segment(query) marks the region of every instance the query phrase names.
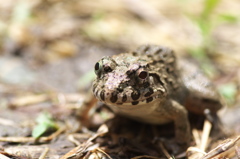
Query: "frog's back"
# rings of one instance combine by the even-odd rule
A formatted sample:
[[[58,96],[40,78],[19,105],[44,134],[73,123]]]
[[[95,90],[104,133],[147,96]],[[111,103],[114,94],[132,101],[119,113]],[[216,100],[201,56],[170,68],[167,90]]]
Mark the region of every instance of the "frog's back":
[[[202,73],[197,65],[189,62],[189,61],[182,59],[176,60],[175,53],[171,49],[164,47],[152,45],[145,45],[138,48],[137,51],[140,54],[144,55],[146,54],[152,56],[152,62],[149,62],[151,69],[159,78],[159,80],[165,88],[169,97],[177,101],[183,105],[191,112],[198,114],[203,114],[204,110],[207,109],[214,113],[218,111],[222,106],[219,95],[211,81]]]
[[[212,113],[216,113],[218,110],[222,108],[221,98],[212,82],[205,76],[203,72],[201,72],[199,68],[194,64],[190,62],[183,59],[182,59],[178,61],[180,63],[178,63],[183,84],[187,90],[188,94],[184,102],[185,107],[190,111],[199,114],[203,114],[203,113],[205,109],[209,109]]]

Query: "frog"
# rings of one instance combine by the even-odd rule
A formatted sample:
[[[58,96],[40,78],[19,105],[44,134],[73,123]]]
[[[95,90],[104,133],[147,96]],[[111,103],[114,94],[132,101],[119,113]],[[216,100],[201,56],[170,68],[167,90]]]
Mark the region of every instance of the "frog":
[[[172,122],[174,123],[175,136],[174,141],[180,145],[189,145],[191,141],[191,133],[188,115],[189,112],[196,114],[204,115],[205,110],[208,110],[215,115],[223,106],[218,93],[214,85],[201,70],[197,65],[184,59],[178,59],[175,52],[170,48],[159,45],[142,45],[134,51],[119,54],[111,56],[105,56],[97,62],[94,67],[96,77],[93,82],[92,87],[92,91],[95,97],[100,101],[104,103],[115,113],[125,117],[145,123],[156,125],[160,125]]]

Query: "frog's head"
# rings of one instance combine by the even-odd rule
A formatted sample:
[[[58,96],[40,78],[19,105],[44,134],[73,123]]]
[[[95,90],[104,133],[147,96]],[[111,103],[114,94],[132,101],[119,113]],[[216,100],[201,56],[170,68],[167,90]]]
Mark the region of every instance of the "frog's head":
[[[167,94],[164,84],[161,80],[160,75],[155,73],[154,68],[154,61],[149,56],[145,55],[138,56],[134,51],[133,53],[125,53],[111,57],[104,57],[95,64],[95,73],[97,76],[93,83],[93,92],[96,97],[101,101],[109,105],[117,105],[115,106],[124,105],[139,105],[149,103],[157,99],[162,98]]]

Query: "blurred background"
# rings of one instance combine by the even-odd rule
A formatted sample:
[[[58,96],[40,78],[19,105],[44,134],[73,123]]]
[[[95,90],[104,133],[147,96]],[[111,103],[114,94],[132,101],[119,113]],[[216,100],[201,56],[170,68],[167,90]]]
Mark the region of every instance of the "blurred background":
[[[63,92],[74,92],[85,87],[88,82],[92,79],[92,69],[96,61],[103,56],[133,50],[138,46],[142,44],[159,44],[173,48],[179,56],[184,56],[195,58],[207,74],[222,85],[231,84],[232,89],[236,89],[239,82],[240,48],[240,29],[239,25],[240,11],[240,2],[237,0],[197,0],[193,1],[189,0],[150,0],[146,1],[138,0],[116,0],[112,1],[100,0],[93,1],[83,0],[12,0],[6,1],[0,0],[0,87],[0,93],[3,93],[9,89],[8,87],[26,88],[30,87],[40,91],[51,89]]]
[[[154,44],[166,46],[173,48],[179,58],[185,57],[196,62],[216,85],[231,113],[224,115],[224,120],[240,132],[240,117],[232,114],[240,114],[240,96],[239,92],[240,82],[240,0],[234,0],[145,0],[93,0],[0,0],[0,102],[1,118],[15,119],[17,112],[20,119],[27,113],[35,117],[42,109],[51,108],[53,112],[57,110],[64,115],[65,111],[51,106],[61,105],[62,94],[66,96],[75,93],[81,93],[86,94],[90,88],[91,82],[94,77],[93,68],[96,62],[103,56],[111,55],[132,50],[143,44]],[[6,129],[6,133],[0,132],[1,136],[13,134],[15,130]],[[14,112],[9,112],[7,108],[17,108]],[[28,107],[37,104],[38,108]],[[23,113],[19,115],[19,110]]]
[[[146,1],[142,0],[116,0],[112,1],[102,0],[91,1],[87,0],[0,0],[0,100],[1,104],[7,106],[9,99],[31,93],[35,94],[51,92],[72,93],[86,90],[90,88],[92,80],[94,76],[93,69],[94,64],[103,56],[110,55],[133,50],[138,46],[142,44],[159,44],[173,48],[176,52],[178,56],[193,59],[215,83],[226,101],[230,106],[239,103],[240,66],[240,25],[239,21],[240,17],[240,2],[237,0],[197,0],[193,1],[189,0],[150,0]]]

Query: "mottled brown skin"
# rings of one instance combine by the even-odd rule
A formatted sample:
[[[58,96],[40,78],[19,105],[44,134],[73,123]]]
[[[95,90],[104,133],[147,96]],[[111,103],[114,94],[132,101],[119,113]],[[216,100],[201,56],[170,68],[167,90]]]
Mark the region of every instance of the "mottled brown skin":
[[[97,76],[93,83],[93,93],[99,100],[107,104],[115,113],[143,122],[153,124],[164,124],[173,121],[175,125],[176,142],[180,144],[189,144],[191,138],[190,127],[188,119],[188,111],[198,114],[203,114],[205,109],[209,109],[212,113],[216,113],[222,106],[218,94],[209,80],[201,73],[197,67],[183,60],[177,62],[174,52],[170,49],[165,47],[153,45],[145,45],[138,48],[136,51],[128,53],[124,53],[110,57],[103,57],[95,66],[95,72]]]

